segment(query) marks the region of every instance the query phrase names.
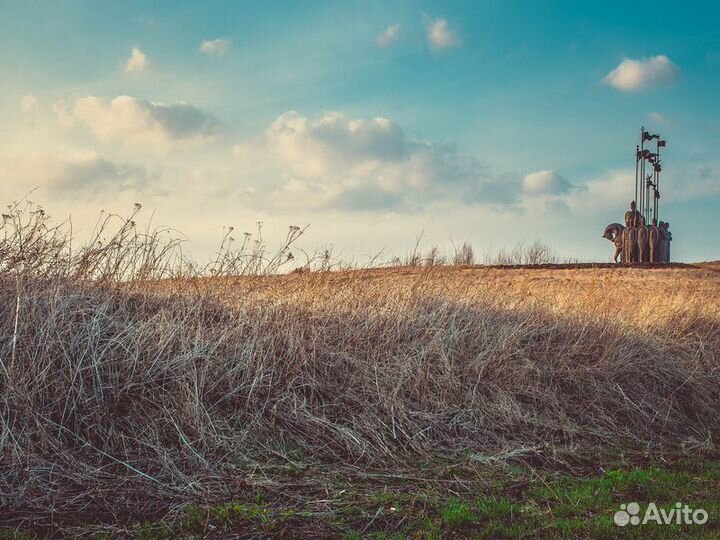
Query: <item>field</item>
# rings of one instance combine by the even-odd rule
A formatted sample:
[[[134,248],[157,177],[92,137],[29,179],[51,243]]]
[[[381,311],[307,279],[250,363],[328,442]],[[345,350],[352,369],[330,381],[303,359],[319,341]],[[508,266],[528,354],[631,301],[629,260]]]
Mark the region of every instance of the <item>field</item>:
[[[0,285],[1,420],[0,537],[173,538],[273,537],[402,538],[479,537],[615,538],[620,531],[611,520],[621,503],[653,501],[670,508],[677,500],[709,511],[708,524],[628,527],[621,532],[630,537],[676,537],[681,533],[710,538],[720,533],[720,464],[715,440],[720,434],[720,265],[711,263],[660,268],[619,268],[587,265],[540,267],[429,266],[237,277],[150,279],[111,282],[49,275],[47,259],[39,272],[4,271]]]

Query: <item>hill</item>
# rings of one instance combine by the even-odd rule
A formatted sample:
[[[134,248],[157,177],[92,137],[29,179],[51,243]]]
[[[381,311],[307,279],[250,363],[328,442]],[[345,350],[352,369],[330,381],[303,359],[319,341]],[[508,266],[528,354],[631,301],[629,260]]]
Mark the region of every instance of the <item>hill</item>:
[[[440,534],[500,536],[613,535],[612,513],[628,497],[704,497],[705,509],[714,504],[720,479],[715,442],[719,431],[720,267],[709,264],[630,268],[605,265],[501,268],[495,267],[408,267],[247,277],[192,278],[114,283],[4,275],[0,284],[0,350],[2,367],[0,508],[5,526],[32,534],[225,537],[229,534],[300,537],[398,534],[421,538]]]

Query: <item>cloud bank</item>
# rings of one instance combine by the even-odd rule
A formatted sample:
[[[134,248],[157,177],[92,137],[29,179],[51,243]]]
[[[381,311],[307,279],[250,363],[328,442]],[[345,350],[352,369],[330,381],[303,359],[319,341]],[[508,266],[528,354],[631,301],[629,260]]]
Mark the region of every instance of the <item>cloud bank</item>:
[[[448,199],[481,204],[509,205],[515,201],[520,188],[520,182],[505,178],[492,178],[483,164],[473,158],[460,154],[453,146],[409,138],[395,122],[383,117],[367,118],[352,118],[340,112],[329,112],[315,120],[290,110],[272,122],[260,139],[236,148],[236,153],[245,159],[256,159],[258,155],[267,155],[267,162],[279,168],[275,175],[265,172],[265,176],[281,179],[273,187],[273,200],[305,205],[310,204],[355,210],[392,209],[411,212],[429,201]]]
[[[125,162],[113,162],[95,151],[75,151],[55,152],[50,151],[6,156],[0,156],[0,172],[11,175],[26,193],[38,187],[56,199],[73,200],[90,200],[101,194],[115,196],[119,193],[128,191],[148,193],[161,193],[153,183],[158,178],[149,174],[144,166]]]

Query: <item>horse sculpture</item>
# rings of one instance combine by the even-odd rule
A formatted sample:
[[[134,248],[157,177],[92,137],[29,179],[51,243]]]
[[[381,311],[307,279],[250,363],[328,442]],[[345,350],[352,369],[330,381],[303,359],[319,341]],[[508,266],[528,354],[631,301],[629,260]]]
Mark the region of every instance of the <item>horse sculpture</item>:
[[[614,243],[615,247],[614,262],[618,262],[617,257],[623,253],[623,232],[625,228],[624,226],[618,223],[612,223],[606,227],[602,237],[605,238]],[[625,262],[623,257],[621,257],[621,262]]]

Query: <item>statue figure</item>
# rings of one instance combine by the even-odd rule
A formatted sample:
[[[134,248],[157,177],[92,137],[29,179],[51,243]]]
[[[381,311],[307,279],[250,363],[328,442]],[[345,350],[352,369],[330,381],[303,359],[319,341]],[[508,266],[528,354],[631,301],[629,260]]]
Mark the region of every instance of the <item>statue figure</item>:
[[[637,250],[636,241],[636,231],[633,225],[633,221],[629,212],[626,212],[625,216],[626,220],[625,228],[623,232],[623,240],[624,262],[629,263],[635,262],[636,250]]]
[[[618,223],[612,223],[606,227],[602,237],[607,239],[613,243],[615,247],[614,262],[618,263],[618,255],[621,255],[621,263],[625,263],[625,252],[623,248],[623,234],[625,227]]]
[[[637,242],[638,254],[638,262],[649,262],[649,254],[648,229],[643,222],[638,222],[636,225]]]
[[[650,262],[654,263],[665,262],[661,260],[661,232],[657,225],[657,219],[653,217],[652,224],[648,229],[649,251],[649,258]]]
[[[662,252],[663,262],[670,262],[670,243],[672,240],[672,235],[669,229],[669,222],[660,222],[660,229],[662,237],[661,246],[662,244]]]
[[[625,213],[625,219],[626,227],[629,226],[628,223],[633,224],[631,223],[636,223],[639,225],[640,223],[644,224],[644,219],[641,214],[636,208],[636,201],[632,200],[630,204],[630,210]]]
[[[640,213],[636,208],[636,203],[633,199],[630,204],[630,210],[625,213],[625,229],[623,232],[623,247],[625,255],[625,262],[630,263],[638,262],[639,256],[637,240],[637,228],[641,222],[642,217]]]
[[[630,217],[626,212],[625,219],[625,226],[623,232],[623,262],[627,263],[631,262],[631,253],[630,234],[631,222]]]
[[[639,262],[639,255],[637,237],[638,225],[638,221],[634,220],[629,228],[629,236],[628,240],[629,244],[629,257],[628,262],[635,263]]]

